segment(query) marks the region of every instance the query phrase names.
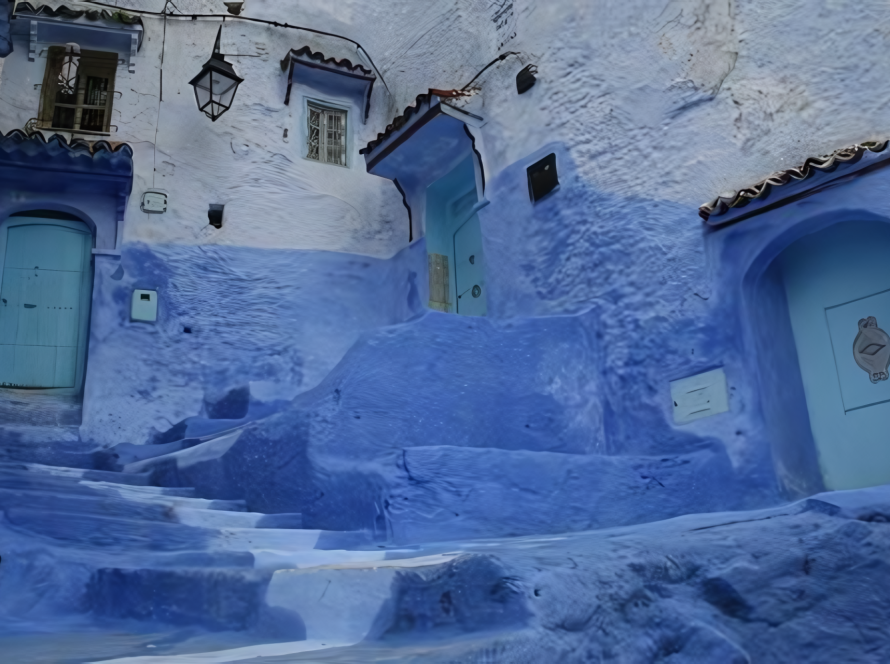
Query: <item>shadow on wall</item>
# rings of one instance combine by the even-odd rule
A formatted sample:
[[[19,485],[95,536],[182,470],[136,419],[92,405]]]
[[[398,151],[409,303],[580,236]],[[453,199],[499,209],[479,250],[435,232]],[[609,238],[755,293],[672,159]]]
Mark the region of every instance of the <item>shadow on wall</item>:
[[[163,469],[166,481],[196,486],[205,497],[245,498],[251,510],[302,514],[305,527],[338,530],[371,530],[380,538],[398,542],[569,531],[651,521],[688,513],[753,507],[778,501],[769,445],[756,411],[747,405],[756,397],[743,347],[738,294],[724,293],[722,302],[711,296],[703,268],[702,229],[695,210],[661,202],[622,198],[587,187],[561,147],[549,146],[557,154],[563,187],[534,207],[529,203],[524,169],[538,154],[507,169],[490,183],[482,230],[489,262],[493,318],[467,318],[430,311],[420,318],[365,333],[317,387],[297,397],[287,410],[250,426],[216,458]],[[670,380],[709,370],[723,365],[731,385],[730,412],[680,428],[671,423]]]
[[[120,264],[98,264],[94,297],[87,391],[84,406],[84,437],[103,445],[150,441],[188,418],[235,419],[246,417],[246,409],[288,400],[317,384],[333,368],[359,336],[366,331],[410,319],[422,312],[417,275],[425,269],[424,247],[410,246],[389,260],[329,252],[275,250],[216,246],[149,246],[138,244],[125,246]],[[133,289],[157,290],[159,301],[157,324],[130,321],[128,316]]]
[[[704,274],[686,275],[702,257],[702,229],[695,210],[661,202],[621,198],[586,187],[561,146],[547,146],[558,158],[562,188],[533,207],[528,200],[525,169],[539,154],[509,167],[490,183],[482,227],[488,266],[493,317],[469,318],[433,312],[413,321],[366,333],[318,387],[297,397],[288,410],[249,427],[224,456],[178,470],[178,482],[198,487],[203,494],[245,498],[252,510],[302,513],[305,526],[336,530],[372,529],[377,537],[397,542],[558,532],[656,520],[687,513],[753,507],[778,500],[768,442],[755,434],[763,428],[745,402],[752,397],[737,310],[728,318],[699,292],[710,293]],[[723,365],[732,384],[731,412],[681,429],[671,423],[670,381]],[[685,262],[682,271],[672,264],[680,255]],[[237,477],[237,496],[226,479]]]

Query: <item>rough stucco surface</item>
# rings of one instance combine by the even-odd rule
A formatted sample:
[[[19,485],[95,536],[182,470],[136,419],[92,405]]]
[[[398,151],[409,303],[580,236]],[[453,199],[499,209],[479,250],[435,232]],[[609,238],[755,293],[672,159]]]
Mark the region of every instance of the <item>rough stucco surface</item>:
[[[9,630],[51,625],[57,634],[98,629],[88,616],[114,622],[130,641],[102,633],[103,658],[161,652],[201,651],[299,639],[353,649],[312,655],[312,661],[391,661],[880,662],[887,659],[887,493],[865,491],[797,506],[765,509],[782,502],[791,483],[775,476],[775,429],[766,421],[741,286],[759,252],[813,209],[797,205],[772,235],[756,222],[717,239],[702,230],[696,207],[715,195],[847,144],[882,138],[889,90],[881,63],[890,21],[879,2],[714,0],[516,2],[500,23],[492,20],[506,4],[484,0],[298,2],[247,0],[247,15],[332,31],[359,40],[380,71],[368,124],[354,127],[350,169],[327,167],[302,159],[300,105],[285,106],[280,56],[306,43],[332,57],[365,58],[344,41],[228,20],[222,45],[245,80],[232,110],[213,125],[196,111],[188,82],[208,56],[217,23],[167,20],[145,17],[147,34],[133,77],[120,68],[115,137],[134,146],[136,175],[124,226],[122,257],[97,257],[84,420],[78,432],[3,430],[4,458],[120,468],[156,454],[125,480],[165,485],[130,489],[104,485],[109,475],[87,475],[60,489],[61,480],[4,479],[0,587],[9,598]],[[488,206],[480,212],[487,265],[489,318],[472,320],[427,311],[424,241],[408,246],[408,216],[393,183],[366,174],[357,150],[427,88],[459,88],[506,50],[515,52],[480,76],[468,107],[488,121],[475,132],[485,171]],[[719,366],[728,374],[730,412],[680,427],[672,422],[669,382]],[[36,113],[43,63],[27,63],[27,42],[19,37],[0,78],[0,130],[22,127]],[[310,569],[289,596],[332,590],[332,617],[348,606],[380,620],[349,632],[312,632],[310,608],[270,602],[276,571]],[[862,208],[886,219],[886,176],[879,173],[813,200],[846,219]],[[553,151],[562,186],[535,207],[528,202],[525,167]],[[160,319],[154,327],[128,321],[132,288],[159,290]],[[384,574],[375,568],[384,559],[456,552],[469,556]],[[154,186],[171,194],[167,215],[140,212],[141,193]],[[517,96],[514,75],[528,62],[539,66],[538,84]],[[423,542],[542,534],[547,537],[424,547]],[[179,12],[221,11],[216,0],[178,0]],[[206,225],[210,203],[227,204],[223,229]],[[337,566],[363,555],[362,584]],[[815,472],[798,483],[806,495],[822,482]],[[163,0],[115,4],[161,11]],[[633,528],[588,534],[577,531],[629,524]],[[155,625],[166,637],[131,635]],[[763,508],[742,516],[701,513]],[[284,520],[263,528],[261,512]]]
[[[422,311],[416,286],[426,258],[413,247],[390,261],[345,254],[250,248],[195,247],[176,245],[129,244],[118,264],[101,263],[103,288],[95,292],[90,361],[92,371],[85,405],[84,438],[105,444],[145,442],[147,432],[163,432],[192,415],[207,414],[204,404],[217,402],[234,389],[247,387],[256,401],[280,401],[317,384],[364,331],[408,319]],[[158,322],[154,325],[129,321],[129,301],[133,288],[157,289],[161,303]]]
[[[692,515],[656,523],[572,534],[469,541],[404,548],[370,546],[357,534],[282,529],[266,516],[248,512],[234,501],[203,501],[189,494],[140,485],[140,476],[86,471],[80,476],[32,466],[2,465],[0,540],[4,546],[0,578],[3,652],[11,661],[220,662],[310,661],[315,662],[532,662],[711,663],[787,662],[876,664],[890,657],[887,550],[890,545],[890,497],[886,488],[824,494],[798,503],[760,511]]]
[[[115,103],[116,140],[128,141],[135,149],[136,176],[125,223],[124,240],[133,244],[213,246],[240,262],[238,247],[339,251],[389,258],[407,243],[407,215],[393,183],[365,174],[357,150],[423,90],[461,87],[501,52],[517,52],[480,75],[471,107],[488,121],[477,133],[492,204],[480,212],[488,260],[492,317],[566,314],[600,306],[601,349],[615,371],[603,376],[604,393],[645,384],[644,399],[664,408],[668,380],[721,364],[733,367],[736,349],[731,331],[720,329],[728,294],[715,291],[695,207],[721,191],[750,184],[772,171],[845,144],[880,137],[884,85],[860,50],[875,51],[881,25],[869,2],[845,9],[830,1],[818,4],[675,0],[659,3],[515,3],[500,24],[493,22],[499,3],[466,0],[434,3],[339,2],[334,13],[328,3],[251,0],[246,15],[326,30],[359,40],[380,72],[367,125],[356,124],[351,169],[327,168],[301,158],[299,105],[283,106],[285,81],[276,62],[288,49],[306,44],[331,56],[365,60],[352,44],[331,38],[230,20],[223,32],[223,48],[245,79],[233,110],[213,124],[196,111],[188,82],[206,58],[216,24],[169,19],[163,40],[163,19],[145,16],[146,35],[134,75],[119,70],[120,101]],[[138,411],[127,431],[88,424],[84,436],[103,443],[147,441],[155,428],[198,414],[204,393],[224,393],[236,371],[217,367],[224,380],[174,378],[163,363],[148,360],[156,369],[114,381],[114,392]],[[768,445],[755,412],[756,390],[746,367],[729,376],[736,383],[734,416],[706,428],[722,439],[735,463]],[[20,127],[35,113],[43,62],[27,63],[25,42],[6,61],[1,90],[5,128]],[[525,199],[524,167],[552,149],[558,152],[563,185],[558,195],[533,209]],[[108,394],[92,377],[113,375],[116,350],[93,348],[88,392]],[[142,191],[154,186],[170,192],[170,212],[149,216],[138,209]],[[283,361],[270,379],[286,399],[319,379],[293,384],[297,369]],[[540,68],[539,80],[528,94],[516,96],[513,78],[521,65],[533,62]],[[146,379],[160,391],[183,395],[176,406],[139,397]],[[255,345],[247,324],[214,331],[242,347]],[[226,221],[219,231],[206,224],[208,204],[226,203]],[[182,13],[219,11],[218,2],[195,0],[177,4]],[[262,268],[243,272],[262,301]],[[219,320],[195,308],[193,323],[212,329]],[[147,1],[121,5],[161,11],[163,1]],[[273,295],[298,308],[291,289]],[[627,362],[642,346],[649,361]],[[176,352],[170,334],[160,356]],[[215,274],[216,287],[225,291],[226,274]]]

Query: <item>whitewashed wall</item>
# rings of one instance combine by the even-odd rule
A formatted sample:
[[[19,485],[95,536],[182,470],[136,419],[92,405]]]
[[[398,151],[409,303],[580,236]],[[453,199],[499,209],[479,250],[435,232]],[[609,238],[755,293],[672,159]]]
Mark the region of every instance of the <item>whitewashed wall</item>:
[[[166,19],[144,15],[145,37],[136,61],[136,74],[129,74],[125,66],[118,67],[116,86],[121,98],[115,100],[112,123],[118,127],[109,140],[129,143],[135,150],[134,188],[126,218],[125,242],[228,245],[341,251],[387,257],[407,243],[407,217],[401,198],[392,183],[366,174],[358,152],[389,114],[384,87],[377,83],[368,124],[359,123],[358,113],[350,114],[354,137],[348,170],[305,160],[300,138],[304,116],[299,94],[312,92],[295,84],[290,106],[284,105],[287,77],[278,64],[291,48],[307,46],[328,56],[364,64],[354,46],[342,40],[313,36],[306,32],[232,21],[223,26],[223,50],[245,81],[239,89],[233,109],[214,124],[197,109],[190,81],[209,57],[221,20]],[[28,63],[26,39],[18,38],[15,52],[7,59],[0,87],[0,124],[5,132],[36,116],[46,57]],[[141,194],[154,187],[169,192],[168,213],[151,216],[140,211]],[[224,228],[217,230],[208,225],[207,212],[210,203],[226,204]],[[205,3],[211,11],[225,10],[221,3]],[[65,3],[74,8],[89,8],[85,3]]]
[[[746,186],[774,171],[851,143],[885,137],[889,86],[881,60],[890,23],[883,1],[793,0],[522,0],[512,3],[495,0],[246,0],[245,16],[295,24],[344,35],[360,42],[380,70],[367,125],[357,125],[350,170],[313,163],[301,158],[299,103],[283,106],[286,78],[278,63],[288,50],[306,45],[336,58],[362,59],[354,46],[342,40],[232,19],[225,21],[222,47],[245,80],[230,111],[214,124],[197,111],[189,82],[209,56],[219,20],[166,19],[144,16],[146,37],[132,76],[119,69],[115,140],[130,142],[135,151],[136,177],[124,234],[127,245],[191,247],[195,254],[164,248],[163,255],[198,261],[203,246],[345,252],[388,259],[407,244],[407,215],[393,183],[366,174],[356,151],[427,88],[461,88],[500,53],[515,52],[479,76],[471,106],[488,120],[479,133],[491,204],[480,213],[490,268],[490,313],[495,318],[573,313],[600,302],[607,365],[620,373],[641,342],[658,362],[635,364],[633,382],[643,387],[625,399],[627,406],[667,412],[667,379],[728,361],[730,351],[718,345],[689,361],[689,348],[712,336],[719,296],[710,288],[716,265],[708,265],[697,206],[726,190]],[[161,334],[152,367],[115,374],[113,389],[103,391],[103,414],[89,429],[96,439],[140,439],[149,425],[158,430],[195,411],[207,392],[226,388],[196,379],[197,369],[184,368],[174,391],[163,366],[177,355],[175,343]],[[36,112],[44,62],[28,63],[26,45],[17,43],[0,76],[0,130],[22,127]],[[287,370],[269,378],[287,398],[316,384],[363,329],[399,319],[371,317],[356,323],[328,353],[302,329],[290,351],[312,360],[312,379],[287,387]],[[564,185],[546,218],[536,218],[524,195],[524,163],[551,149],[561,155]],[[742,422],[757,437],[760,424],[741,415],[698,428],[723,439],[737,464],[753,449],[735,434]],[[169,191],[170,212],[151,216],[138,211],[139,198],[151,186]],[[248,312],[206,311],[205,328],[247,329]],[[739,369],[734,413],[751,413],[756,397],[746,369]],[[514,76],[528,62],[539,66],[539,83],[526,95],[516,95]],[[177,0],[177,11],[224,14],[223,0]],[[109,345],[135,342],[113,326],[125,327],[125,313],[115,312],[102,332]],[[144,414],[112,434],[97,434],[123,408]],[[225,227],[217,231],[207,225],[208,204],[226,203]],[[165,0],[111,0],[117,6],[161,11]],[[238,278],[256,285],[247,262]],[[162,50],[164,93],[160,102]]]

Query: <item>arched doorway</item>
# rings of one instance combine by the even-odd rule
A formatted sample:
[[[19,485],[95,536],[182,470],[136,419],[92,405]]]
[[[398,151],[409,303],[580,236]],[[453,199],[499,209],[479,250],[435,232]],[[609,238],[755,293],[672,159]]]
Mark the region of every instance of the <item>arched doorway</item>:
[[[91,259],[93,237],[88,225],[65,215],[49,213],[34,213],[40,216],[24,215],[10,217],[0,228],[0,387],[46,391],[57,394],[75,394],[80,391],[83,381],[88,330],[92,278]]]
[[[879,221],[849,221],[833,225],[799,239],[784,250],[775,261],[773,273],[781,279],[813,436],[825,485],[830,489],[849,489],[890,483],[890,380],[886,379],[886,366],[890,353],[890,340],[884,330],[890,330],[890,225]]]
[[[473,156],[469,155],[449,173],[435,181],[427,188],[426,203],[426,233],[430,270],[430,306],[439,310],[471,316],[485,316],[487,312],[487,288],[485,282],[485,262],[480,221],[478,216],[479,200]]]

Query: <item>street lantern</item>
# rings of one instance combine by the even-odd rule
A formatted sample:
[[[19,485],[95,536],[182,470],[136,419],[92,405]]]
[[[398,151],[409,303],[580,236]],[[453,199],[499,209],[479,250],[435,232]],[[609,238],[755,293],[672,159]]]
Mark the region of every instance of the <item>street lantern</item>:
[[[201,71],[190,83],[194,88],[198,107],[214,122],[230,108],[239,85],[244,79],[238,77],[230,63],[226,62],[220,51],[221,31],[220,27],[211,58],[206,62]]]

